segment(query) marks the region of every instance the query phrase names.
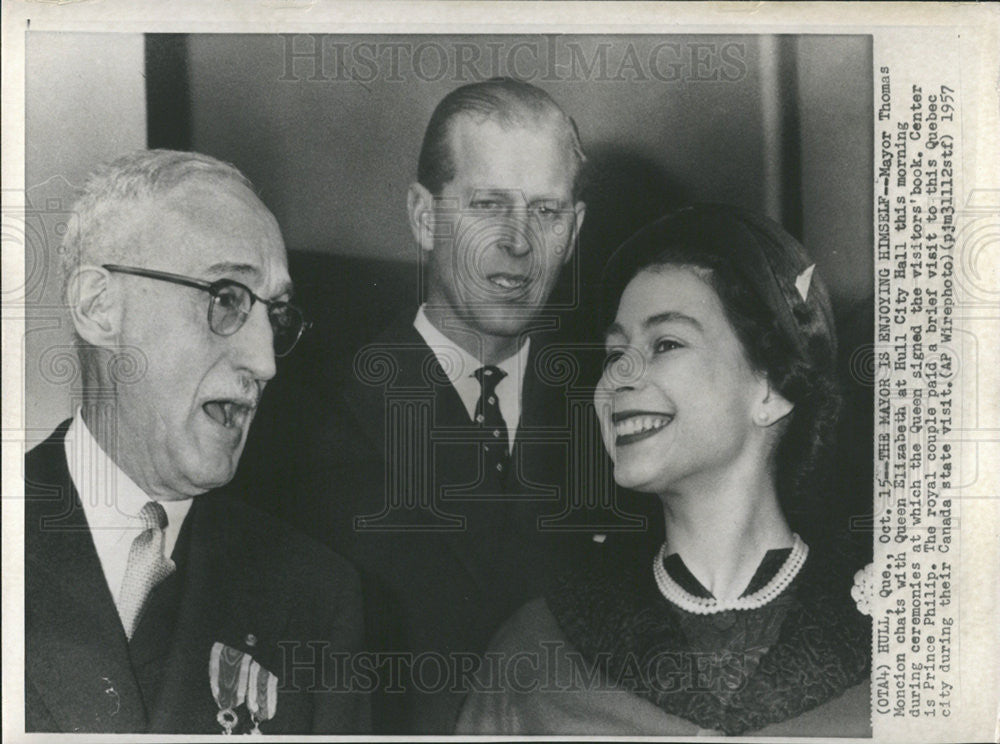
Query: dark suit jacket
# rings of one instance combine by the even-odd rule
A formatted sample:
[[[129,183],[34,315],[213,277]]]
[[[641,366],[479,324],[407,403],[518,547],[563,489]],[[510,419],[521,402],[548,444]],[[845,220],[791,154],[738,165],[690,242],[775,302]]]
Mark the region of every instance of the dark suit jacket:
[[[580,482],[577,460],[593,464],[593,453],[575,451],[571,434],[593,424],[589,390],[567,369],[575,363],[569,352],[534,336],[522,391],[522,411],[508,477],[502,482],[483,468],[480,445],[491,436],[472,421],[433,353],[412,326],[412,315],[405,316],[355,356],[353,368],[344,381],[341,399],[330,404],[322,434],[300,467],[313,475],[309,488],[284,501],[287,515],[327,540],[359,567],[365,587],[370,646],[376,650],[406,652],[408,661],[398,668],[383,667],[382,688],[390,693],[381,699],[376,731],[451,733],[464,691],[463,670],[481,653],[500,624],[528,599],[543,594],[549,582],[591,544],[594,528],[583,509],[570,505],[593,489],[612,485],[610,469]],[[438,654],[444,655],[446,677],[442,677]]]
[[[280,679],[275,718],[260,725],[263,733],[315,733],[369,731],[368,699],[364,694],[340,690],[330,679],[323,680],[324,652],[353,652],[361,647],[363,630],[361,600],[355,572],[344,560],[241,503],[212,493],[196,497],[172,553],[178,570],[155,589],[131,641],[126,638],[66,464],[63,441],[68,422],[25,457],[25,591],[26,730],[31,731],[221,733],[209,680],[210,647],[218,641],[249,654]],[[239,731],[245,729],[249,714],[241,706]]]

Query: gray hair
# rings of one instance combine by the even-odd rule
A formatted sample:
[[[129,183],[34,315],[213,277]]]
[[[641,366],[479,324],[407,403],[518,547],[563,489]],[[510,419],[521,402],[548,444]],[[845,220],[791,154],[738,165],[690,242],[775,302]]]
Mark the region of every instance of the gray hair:
[[[77,201],[72,208],[72,215],[62,242],[62,262],[64,289],[73,273],[84,263],[121,262],[129,246],[118,245],[113,230],[122,223],[124,214],[137,202],[157,196],[165,195],[180,185],[191,180],[232,181],[253,190],[251,182],[233,165],[199,153],[156,149],[136,151],[97,168],[88,178]]]

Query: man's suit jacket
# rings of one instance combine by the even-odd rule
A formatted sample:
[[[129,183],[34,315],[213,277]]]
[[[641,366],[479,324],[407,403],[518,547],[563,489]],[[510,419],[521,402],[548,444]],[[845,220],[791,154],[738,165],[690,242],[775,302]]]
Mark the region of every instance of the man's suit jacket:
[[[25,601],[26,730],[31,731],[221,733],[209,679],[210,650],[216,641],[247,653],[279,678],[275,718],[260,725],[264,733],[363,732],[369,730],[369,703],[364,693],[343,691],[323,677],[323,652],[352,652],[361,648],[363,631],[361,599],[355,572],[344,560],[241,503],[212,493],[195,497],[172,555],[178,570],[153,591],[131,642],[126,637],[67,467],[63,442],[68,422],[25,457]],[[239,731],[245,730],[249,715],[241,706]]]
[[[389,695],[389,708],[382,708],[376,731],[451,733],[462,697],[461,658],[481,654],[498,626],[527,600],[538,595],[591,543],[593,530],[584,529],[581,510],[568,508],[579,488],[597,487],[595,480],[582,484],[571,477],[572,433],[588,423],[582,418],[592,415],[589,394],[566,368],[575,360],[540,335],[533,338],[523,384],[521,418],[505,482],[485,470],[480,448],[492,435],[473,422],[434,354],[406,316],[358,353],[321,435],[301,466],[312,474],[311,486],[288,500],[286,514],[333,545],[359,568],[365,587],[370,646],[377,650],[408,652],[417,665],[428,654],[449,655],[448,678],[442,681],[437,662],[428,658],[421,677],[400,680],[387,669],[382,688],[408,687],[416,696]],[[391,704],[403,699],[409,710],[400,711]],[[438,689],[454,682],[456,690]]]

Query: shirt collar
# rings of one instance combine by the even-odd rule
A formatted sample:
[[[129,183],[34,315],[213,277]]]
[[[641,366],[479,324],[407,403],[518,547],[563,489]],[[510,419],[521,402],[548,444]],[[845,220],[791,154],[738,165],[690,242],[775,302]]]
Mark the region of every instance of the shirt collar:
[[[432,350],[454,389],[458,394],[471,421],[475,416],[476,405],[481,395],[481,386],[474,374],[483,364],[445,335],[430,321],[425,312],[425,305],[420,305],[413,326]],[[526,338],[523,344],[514,354],[495,365],[506,374],[495,388],[498,405],[508,429],[508,446],[512,451],[516,437],[521,413],[521,396],[530,348],[530,338]]]
[[[473,376],[475,371],[483,366],[483,362],[477,359],[449,338],[430,321],[425,312],[425,304],[421,304],[414,319],[413,326],[435,354],[450,382],[454,385],[460,380]],[[507,378],[518,383],[516,387],[520,390],[520,383],[524,376],[530,347],[530,338],[526,338],[521,347],[510,356],[494,365],[506,373]]]
[[[64,439],[65,454],[70,475],[76,489],[110,589],[116,598],[124,572],[131,542],[143,528],[143,522],[139,515],[140,510],[151,499],[113,460],[100,445],[82,418],[82,409],[78,408]],[[191,497],[185,499],[159,502],[166,512],[168,522],[165,531],[165,555],[170,556],[192,502]]]

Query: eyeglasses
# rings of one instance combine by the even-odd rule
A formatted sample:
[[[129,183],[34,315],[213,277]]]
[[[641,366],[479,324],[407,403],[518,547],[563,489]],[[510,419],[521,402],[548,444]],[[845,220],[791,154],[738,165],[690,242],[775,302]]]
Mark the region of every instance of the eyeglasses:
[[[211,296],[208,312],[208,325],[214,333],[221,336],[229,336],[237,332],[244,324],[256,302],[260,302],[266,306],[272,331],[275,356],[280,358],[290,353],[305,330],[311,326],[297,307],[286,302],[269,300],[259,297],[243,284],[230,279],[222,279],[212,282],[203,281],[177,274],[114,264],[106,264],[102,266],[107,271],[132,275],[169,282],[205,291]]]

